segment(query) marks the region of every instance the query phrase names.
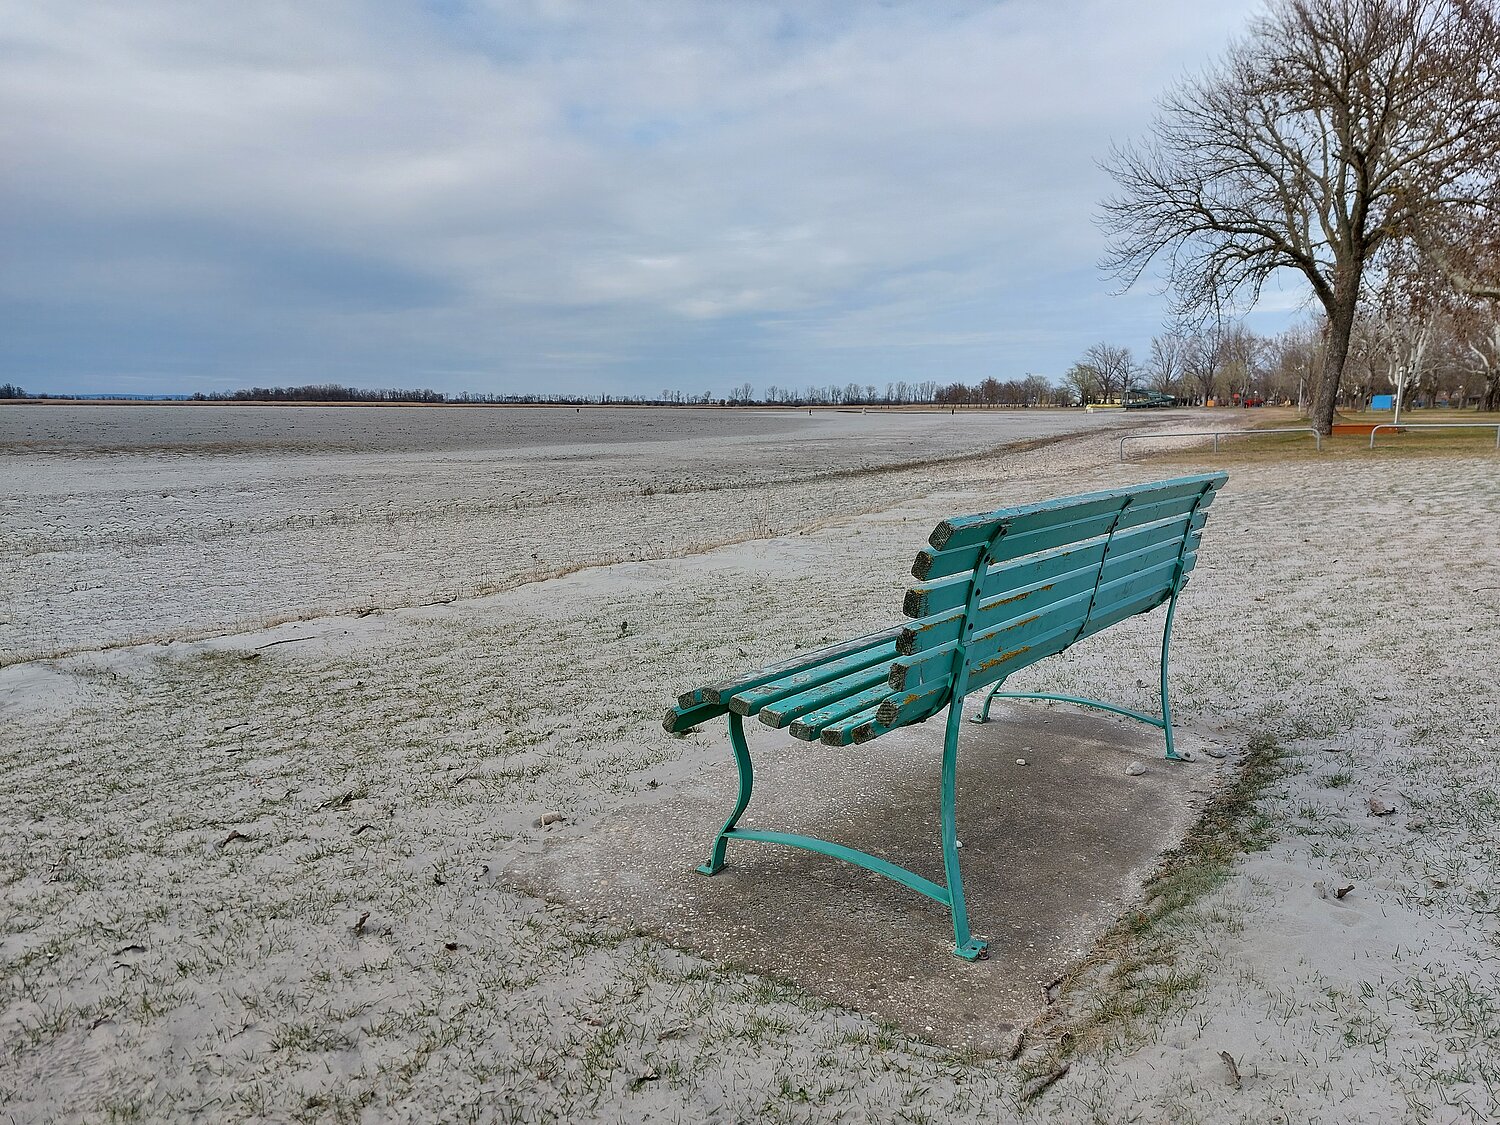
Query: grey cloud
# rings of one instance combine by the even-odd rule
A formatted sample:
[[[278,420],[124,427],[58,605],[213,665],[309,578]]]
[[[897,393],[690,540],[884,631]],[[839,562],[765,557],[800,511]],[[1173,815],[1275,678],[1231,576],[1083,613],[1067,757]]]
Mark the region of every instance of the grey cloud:
[[[343,374],[371,383],[407,382],[419,370],[445,389],[523,389],[542,377],[582,390],[660,385],[726,371],[764,384],[824,373],[880,382],[916,362],[960,376],[1054,367],[1111,328],[1149,336],[1154,300],[1113,302],[1091,271],[1100,243],[1089,218],[1106,185],[1094,164],[1111,137],[1139,132],[1162,85],[1219,50],[1250,5],[988,4],[458,4],[434,8],[390,4],[98,5],[61,2],[5,11],[0,123],[13,159],[4,189],[9,246],[0,281],[13,311],[1,315],[0,376],[39,386],[105,389],[113,378],[194,375],[215,386]],[[135,311],[155,332],[124,331]]]

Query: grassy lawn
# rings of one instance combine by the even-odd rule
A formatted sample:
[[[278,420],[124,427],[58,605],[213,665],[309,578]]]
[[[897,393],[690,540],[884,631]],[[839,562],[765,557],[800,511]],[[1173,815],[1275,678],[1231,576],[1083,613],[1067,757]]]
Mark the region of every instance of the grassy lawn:
[[[1214,464],[1242,464],[1323,459],[1379,458],[1384,459],[1441,456],[1468,457],[1496,451],[1494,429],[1432,430],[1413,429],[1403,432],[1381,431],[1372,450],[1368,433],[1338,434],[1323,438],[1320,452],[1309,434],[1293,433],[1221,437],[1217,455],[1210,450],[1207,443],[1183,442],[1181,448],[1149,452],[1138,447],[1126,451],[1129,459],[1174,464],[1198,464],[1211,457]],[[1500,427],[1500,413],[1424,409],[1402,412],[1402,424],[1476,424]],[[1289,408],[1257,408],[1251,431],[1306,426],[1309,422]],[[1338,421],[1360,424],[1388,423],[1393,416],[1391,411],[1369,411],[1342,415]],[[1230,428],[1241,423],[1246,411],[1225,410],[1223,420],[1205,424],[1205,428]]]

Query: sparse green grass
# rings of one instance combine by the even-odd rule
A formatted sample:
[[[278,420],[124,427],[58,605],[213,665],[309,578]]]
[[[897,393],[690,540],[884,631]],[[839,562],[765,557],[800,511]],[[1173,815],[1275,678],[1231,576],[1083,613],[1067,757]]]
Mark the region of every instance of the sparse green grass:
[[[1142,1036],[1144,1027],[1184,1008],[1204,981],[1203,969],[1179,965],[1179,935],[1197,906],[1226,881],[1238,856],[1267,847],[1275,837],[1276,822],[1259,804],[1266,791],[1292,768],[1277,743],[1263,736],[1251,741],[1231,780],[1213,795],[1182,845],[1170,853],[1147,884],[1145,904],[1122,918],[1096,945],[1093,953],[1062,982],[1064,1002],[1042,1027],[1049,1048],[1026,1058],[1027,1075],[1042,1076],[1077,1054],[1120,1048]]]

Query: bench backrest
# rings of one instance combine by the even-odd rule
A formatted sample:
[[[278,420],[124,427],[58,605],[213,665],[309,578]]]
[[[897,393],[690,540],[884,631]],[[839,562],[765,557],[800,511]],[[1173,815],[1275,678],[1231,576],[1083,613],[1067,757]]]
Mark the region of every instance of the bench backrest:
[[[961,672],[964,693],[992,684],[1115,623],[1163,604],[1180,588],[1194,564],[1207,509],[1228,475],[1216,472],[1064,498],[943,521],[912,566],[918,583],[908,590],[903,610],[913,621],[900,633],[889,685],[903,694],[882,707],[881,724],[890,727],[929,714],[946,703],[955,672]]]

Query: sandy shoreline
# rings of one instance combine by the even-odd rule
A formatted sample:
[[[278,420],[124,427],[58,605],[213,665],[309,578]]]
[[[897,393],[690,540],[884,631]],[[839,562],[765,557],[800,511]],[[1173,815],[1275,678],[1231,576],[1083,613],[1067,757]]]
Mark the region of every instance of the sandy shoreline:
[[[1043,440],[1076,430],[1109,428],[1113,420],[1057,411],[1045,425],[1033,414],[945,417],[735,415],[672,411],[633,416],[626,432],[615,415],[579,431],[570,410],[542,423],[529,416],[453,436],[421,414],[407,428],[385,413],[374,427],[350,430],[347,415],[288,414],[249,409],[247,422],[220,415],[222,431],[167,419],[160,434],[143,413],[128,412],[115,436],[88,438],[107,452],[12,452],[4,456],[0,524],[0,664],[87,648],[239,630],[322,613],[359,611],[469,597],[592,564],[679,555],[738,538],[763,537],[814,523],[826,514],[878,508],[903,489],[928,487],[954,458],[986,455],[999,444]],[[358,449],[313,451],[334,439]],[[268,455],[265,442],[292,442]],[[168,452],[140,452],[163,441]],[[107,451],[119,442],[134,452]]]
[[[1500,583],[1493,543],[1453,531],[1500,515],[1500,481],[1489,458],[1232,468],[1179,619],[1173,664],[1181,713],[1238,752],[1254,738],[1273,738],[1293,766],[1262,802],[1275,839],[1174,922],[1171,997],[1033,1101],[1021,1101],[1026,1062],[966,1061],[763,979],[725,972],[652,941],[506,891],[495,877],[508,858],[544,842],[532,820],[552,808],[581,824],[724,759],[716,731],[673,740],[656,725],[662,700],[715,665],[744,665],[894,618],[909,559],[935,519],[954,512],[1168,474],[1149,462],[1117,465],[1109,437],[1094,434],[1011,454],[808,482],[784,465],[764,511],[709,504],[711,477],[683,508],[620,465],[607,498],[445,512],[417,494],[392,511],[430,511],[394,537],[331,521],[215,539],[197,500],[173,523],[155,503],[108,544],[42,551],[11,577],[12,604],[40,602],[47,617],[23,620],[22,638],[129,637],[140,626],[231,631],[271,605],[235,590],[269,587],[278,606],[350,608],[349,575],[374,576],[383,595],[455,592],[453,603],[320,619],[206,641],[130,647],[0,668],[0,1113],[15,1118],[624,1120],[844,1119],[1269,1121],[1482,1121],[1500,1112],[1496,914],[1500,748],[1492,670],[1477,654],[1500,646],[1500,625],[1475,602]],[[577,558],[535,529],[562,521],[608,552],[650,552],[747,533],[746,542],[673,557],[629,559],[471,599],[442,560],[483,575],[486,544],[500,536],[553,567]],[[1118,628],[1029,674],[1031,683],[1150,707],[1149,623]],[[188,573],[186,559],[207,571],[231,568],[219,585],[139,614],[111,609],[133,579]],[[461,498],[468,469],[457,461],[440,485]],[[1218,1051],[1232,1052],[1245,1080],[1229,1087]],[[362,496],[413,487],[361,476]],[[1314,883],[1356,887],[1343,899],[1320,898]],[[146,496],[148,467],[120,493]],[[79,519],[46,534],[86,536]],[[1371,796],[1398,811],[1370,816]],[[265,497],[287,485],[270,472]]]

